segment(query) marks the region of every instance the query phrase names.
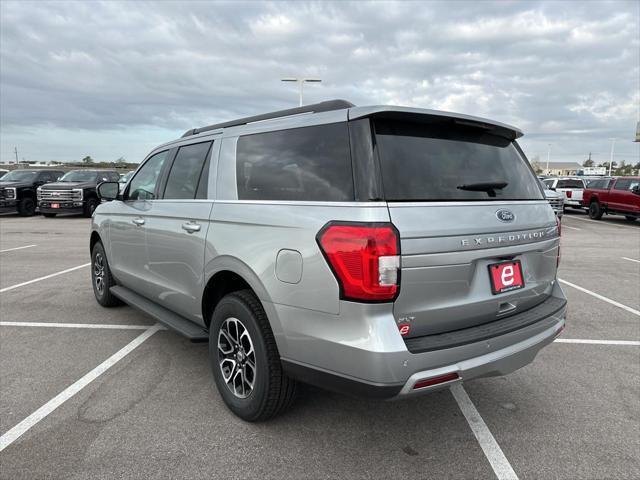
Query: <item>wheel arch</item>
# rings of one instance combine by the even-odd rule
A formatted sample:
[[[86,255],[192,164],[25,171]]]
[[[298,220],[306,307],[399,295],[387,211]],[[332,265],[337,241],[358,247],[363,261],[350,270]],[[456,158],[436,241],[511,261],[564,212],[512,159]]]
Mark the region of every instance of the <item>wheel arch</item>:
[[[271,302],[271,299],[266,290],[263,284],[255,273],[251,270],[249,266],[237,258],[229,256],[222,256],[216,258],[206,269],[206,281],[201,300],[201,304],[203,320],[208,329],[211,317],[216,306],[223,297],[228,294],[238,290],[249,289],[254,292],[265,309],[270,324],[272,315],[269,315],[269,309],[265,308],[265,302]]]
[[[98,232],[94,230],[94,231],[91,232],[90,241],[90,254],[93,250],[93,246],[94,247],[96,243],[101,242],[102,244],[102,240]]]

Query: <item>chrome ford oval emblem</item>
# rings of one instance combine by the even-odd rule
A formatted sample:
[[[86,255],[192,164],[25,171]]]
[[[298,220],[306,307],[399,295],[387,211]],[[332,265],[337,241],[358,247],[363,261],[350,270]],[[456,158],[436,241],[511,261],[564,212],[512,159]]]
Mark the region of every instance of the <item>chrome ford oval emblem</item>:
[[[507,223],[511,222],[515,219],[515,215],[509,210],[505,209],[501,209],[496,212],[496,217],[501,221]]]

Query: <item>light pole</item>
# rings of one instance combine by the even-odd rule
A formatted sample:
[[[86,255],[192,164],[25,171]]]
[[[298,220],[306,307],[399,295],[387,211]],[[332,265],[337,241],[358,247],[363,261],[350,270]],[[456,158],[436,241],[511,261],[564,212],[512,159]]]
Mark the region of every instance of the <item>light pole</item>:
[[[307,78],[284,78],[280,81],[287,82],[297,82],[299,86],[299,106],[303,106],[303,87],[304,83],[318,83],[322,81],[321,79]]]
[[[614,150],[616,138],[610,138],[611,142],[612,142],[611,145],[610,162],[609,169],[609,176],[611,176],[612,169],[612,165],[614,154]]]
[[[552,144],[548,144],[547,158],[546,167],[546,171],[547,175],[550,173],[549,170],[550,152],[550,149]]]

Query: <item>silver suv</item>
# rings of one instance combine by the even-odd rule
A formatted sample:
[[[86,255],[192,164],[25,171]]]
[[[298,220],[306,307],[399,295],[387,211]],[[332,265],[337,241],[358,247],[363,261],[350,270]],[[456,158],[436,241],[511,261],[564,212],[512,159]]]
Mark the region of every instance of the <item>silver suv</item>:
[[[153,149],[120,193],[116,182],[100,184],[99,191],[104,202],[94,212],[90,240],[93,286],[97,302],[106,307],[126,302],[195,341],[209,341],[210,364],[219,393],[233,413],[248,421],[264,420],[281,412],[294,398],[298,381],[342,392],[380,398],[406,398],[473,378],[506,374],[526,365],[565,327],[566,299],[555,277],[559,258],[560,226],[516,140],[520,130],[491,120],[444,112],[391,106],[359,107],[337,100],[190,130],[179,139]]]

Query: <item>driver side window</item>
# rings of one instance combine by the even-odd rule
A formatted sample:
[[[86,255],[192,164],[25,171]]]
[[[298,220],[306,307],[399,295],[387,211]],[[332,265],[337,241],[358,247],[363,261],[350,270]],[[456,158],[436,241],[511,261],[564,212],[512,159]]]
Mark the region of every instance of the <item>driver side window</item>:
[[[150,158],[137,173],[130,183],[127,200],[151,200],[155,199],[155,191],[162,167],[168,155],[168,151],[163,151]]]

